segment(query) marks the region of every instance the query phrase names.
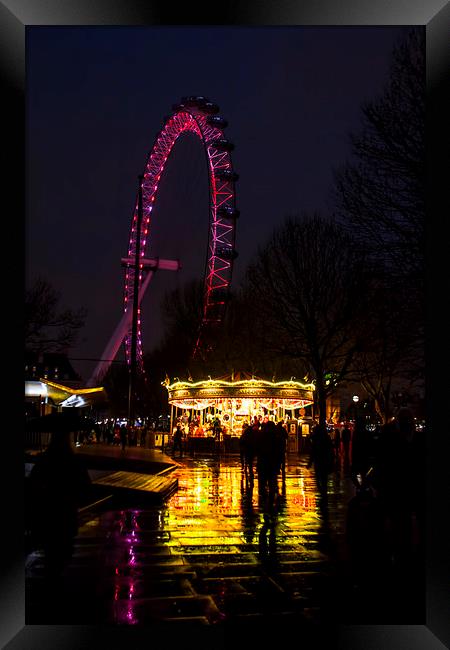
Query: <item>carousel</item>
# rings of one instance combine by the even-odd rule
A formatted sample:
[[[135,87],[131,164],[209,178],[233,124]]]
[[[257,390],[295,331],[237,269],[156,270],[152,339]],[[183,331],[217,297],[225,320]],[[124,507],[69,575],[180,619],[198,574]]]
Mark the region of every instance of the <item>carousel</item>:
[[[275,421],[282,419],[286,422],[294,421],[296,416],[307,418],[305,409],[313,403],[313,383],[305,384],[294,380],[273,382],[253,377],[232,376],[227,378],[211,379],[196,382],[190,381],[176,381],[172,384],[167,378],[164,384],[168,392],[168,400],[171,407],[172,432],[180,423],[188,447],[204,448],[215,447],[218,443],[227,449],[238,449],[238,441],[244,427],[256,417],[260,420],[266,417]]]

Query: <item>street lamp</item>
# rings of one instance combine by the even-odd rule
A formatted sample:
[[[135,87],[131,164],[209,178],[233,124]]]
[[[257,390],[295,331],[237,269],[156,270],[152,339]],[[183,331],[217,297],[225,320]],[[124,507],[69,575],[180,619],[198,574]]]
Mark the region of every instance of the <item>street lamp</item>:
[[[359,399],[360,399],[358,395],[353,395],[352,398],[353,406],[351,409],[351,410],[353,413],[354,420],[356,421],[357,417],[358,417],[359,409],[358,405]]]

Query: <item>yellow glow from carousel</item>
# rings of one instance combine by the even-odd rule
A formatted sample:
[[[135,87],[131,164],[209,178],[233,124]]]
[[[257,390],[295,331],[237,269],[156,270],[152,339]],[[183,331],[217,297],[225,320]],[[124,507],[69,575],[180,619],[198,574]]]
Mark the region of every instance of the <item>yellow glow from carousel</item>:
[[[208,379],[200,381],[181,381],[176,376],[173,383],[167,378],[162,384],[167,388],[169,404],[176,409],[187,409],[198,414],[199,421],[198,428],[192,428],[192,436],[199,437],[217,435],[216,425],[213,426],[211,417],[219,417],[220,435],[236,437],[241,432],[245,419],[256,415],[269,414],[270,418],[285,418],[287,413],[313,405],[314,383],[305,383],[291,379],[277,382],[253,377],[249,379],[233,378]],[[210,409],[214,412],[206,413],[206,409]]]
[[[161,384],[165,385],[168,391],[184,388],[214,387],[218,388],[223,387],[234,387],[238,388],[249,387],[285,388],[297,388],[305,390],[315,390],[315,387],[313,383],[305,384],[294,380],[275,382],[271,382],[266,380],[256,379],[235,381],[217,380],[212,380],[210,379],[197,382],[180,381],[170,384],[168,380],[167,380]]]

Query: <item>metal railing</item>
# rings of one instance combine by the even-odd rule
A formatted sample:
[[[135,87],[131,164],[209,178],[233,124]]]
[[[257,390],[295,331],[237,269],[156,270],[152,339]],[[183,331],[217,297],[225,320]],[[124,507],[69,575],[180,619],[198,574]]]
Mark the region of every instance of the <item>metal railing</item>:
[[[24,447],[25,451],[29,450],[34,451],[41,451],[45,450],[49,443],[51,436],[51,432],[30,432],[28,431],[24,433]]]

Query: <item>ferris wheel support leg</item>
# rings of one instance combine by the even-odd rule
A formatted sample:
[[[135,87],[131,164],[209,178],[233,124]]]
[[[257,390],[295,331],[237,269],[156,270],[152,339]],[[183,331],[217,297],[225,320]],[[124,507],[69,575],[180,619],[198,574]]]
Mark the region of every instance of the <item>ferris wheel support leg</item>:
[[[111,337],[104,351],[101,359],[97,365],[87,384],[90,387],[102,380],[116,356],[121,345],[130,328],[132,316],[132,309],[129,308],[123,315]],[[149,271],[142,284],[138,296],[138,304],[140,304],[155,271]]]
[[[132,317],[132,308],[129,308],[123,315],[109,341],[100,360],[86,385],[92,387],[102,380],[114,359],[125,337],[130,330]],[[141,285],[138,295],[138,305],[140,305],[156,269],[175,271],[179,270],[181,266],[178,260],[152,259],[150,260],[145,260],[143,265],[149,269]],[[129,260],[123,260],[124,263]]]

